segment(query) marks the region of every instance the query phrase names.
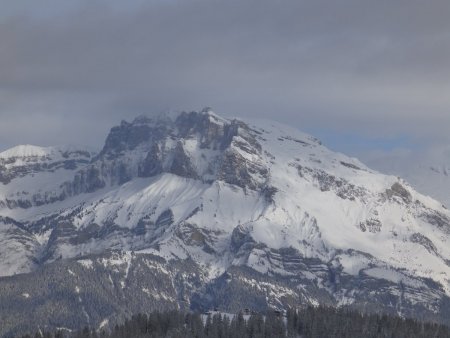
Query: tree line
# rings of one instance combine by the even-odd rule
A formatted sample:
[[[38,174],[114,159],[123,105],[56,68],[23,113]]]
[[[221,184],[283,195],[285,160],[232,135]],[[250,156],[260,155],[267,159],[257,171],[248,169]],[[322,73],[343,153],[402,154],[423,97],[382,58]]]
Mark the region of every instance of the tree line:
[[[207,316],[196,313],[187,313],[180,311],[155,312],[148,314],[139,314],[132,317],[121,324],[116,325],[109,331],[86,328],[77,332],[70,333],[62,331],[52,333],[39,331],[32,335],[26,335],[21,338],[157,338],[161,337],[180,338],[276,338],[282,337],[305,338],[352,338],[356,337],[379,338],[441,338],[450,337],[450,328],[441,324],[419,322],[415,320],[386,315],[364,314],[349,310],[324,307],[309,307],[303,309],[289,310],[284,313],[277,312],[259,313],[244,316],[242,312],[234,316],[220,313],[214,313]]]

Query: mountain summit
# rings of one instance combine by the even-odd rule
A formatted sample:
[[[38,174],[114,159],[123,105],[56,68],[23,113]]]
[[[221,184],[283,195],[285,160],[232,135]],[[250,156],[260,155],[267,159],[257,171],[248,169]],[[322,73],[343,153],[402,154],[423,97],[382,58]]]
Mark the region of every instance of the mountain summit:
[[[112,128],[101,151],[97,154],[77,150],[51,159],[39,151],[7,151],[15,156],[0,156],[0,271],[4,278],[0,279],[0,304],[12,304],[18,296],[21,300],[17,311],[38,311],[37,323],[70,328],[111,323],[135,312],[161,308],[205,309],[215,306],[227,311],[236,311],[244,307],[259,310],[312,304],[347,306],[366,311],[379,311],[448,322],[450,286],[450,212],[438,202],[417,192],[405,181],[373,171],[357,160],[329,150],[315,138],[274,122],[225,119],[207,109],[200,112],[184,112],[174,116],[141,117]],[[14,318],[14,312],[0,306],[0,314],[8,317],[10,323],[3,332],[21,332],[25,324]],[[43,187],[43,177],[47,177],[54,184]],[[54,307],[68,310],[51,316]]]

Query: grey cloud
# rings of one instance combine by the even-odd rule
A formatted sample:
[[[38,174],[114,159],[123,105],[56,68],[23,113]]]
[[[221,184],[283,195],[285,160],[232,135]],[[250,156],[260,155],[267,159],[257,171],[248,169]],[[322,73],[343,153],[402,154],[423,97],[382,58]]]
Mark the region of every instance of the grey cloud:
[[[31,1],[27,11],[9,10],[0,23],[0,147],[18,143],[71,143],[84,141],[100,145],[109,127],[124,118],[131,118],[136,115],[167,110],[197,109],[207,105],[224,114],[262,117],[276,119],[306,130],[323,129],[364,135],[386,137],[404,134],[428,142],[448,142],[450,119],[449,109],[450,43],[450,2],[435,0],[364,1],[358,0],[327,1],[211,0],[133,2],[127,6],[118,1],[79,1],[79,5],[68,8],[60,2],[46,1],[54,6],[51,12],[34,11]],[[2,4],[6,9],[10,6],[5,0]]]

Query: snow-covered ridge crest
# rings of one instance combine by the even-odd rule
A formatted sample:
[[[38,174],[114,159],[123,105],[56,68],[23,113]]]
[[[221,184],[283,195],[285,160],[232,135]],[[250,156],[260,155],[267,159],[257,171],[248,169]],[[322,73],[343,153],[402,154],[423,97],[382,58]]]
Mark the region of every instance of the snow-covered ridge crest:
[[[54,152],[54,149],[51,147],[43,147],[31,145],[19,145],[12,148],[6,150],[0,153],[0,158],[5,159],[9,158],[30,157],[44,157]]]
[[[70,154],[75,153],[79,154],[85,152],[91,155],[95,154],[96,151],[91,148],[87,147],[71,145],[42,147],[40,146],[25,144],[27,145],[21,145],[15,146],[4,151],[0,153],[0,159],[25,158],[38,158],[56,156],[64,156],[68,157]]]

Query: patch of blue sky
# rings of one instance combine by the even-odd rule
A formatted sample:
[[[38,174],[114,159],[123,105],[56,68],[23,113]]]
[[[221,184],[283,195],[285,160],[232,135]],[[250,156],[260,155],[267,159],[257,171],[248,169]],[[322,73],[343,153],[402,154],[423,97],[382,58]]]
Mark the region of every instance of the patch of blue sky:
[[[385,135],[378,137],[364,135],[359,133],[341,132],[319,129],[307,130],[309,134],[313,135],[321,140],[325,146],[335,151],[340,151],[352,156],[359,156],[365,152],[376,150],[387,151],[391,151],[395,149],[402,148],[414,150],[418,148],[417,141],[405,135],[399,135],[395,137],[386,137]]]

